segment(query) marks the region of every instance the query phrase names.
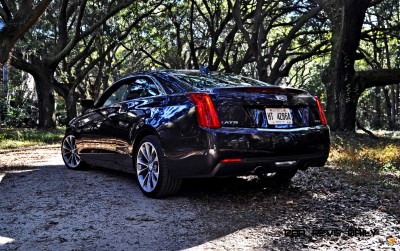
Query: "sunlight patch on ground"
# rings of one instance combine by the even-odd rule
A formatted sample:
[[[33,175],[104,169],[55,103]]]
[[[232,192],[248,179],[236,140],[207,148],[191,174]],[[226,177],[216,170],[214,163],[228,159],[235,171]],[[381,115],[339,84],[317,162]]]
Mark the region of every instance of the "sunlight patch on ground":
[[[259,226],[253,227],[246,227],[242,229],[236,231],[196,246],[184,250],[194,251],[201,250],[215,250],[224,249],[220,246],[225,244],[222,243],[228,243],[229,249],[226,250],[264,250],[264,247],[272,244],[273,239],[278,239],[282,237],[280,232],[276,233],[270,229]]]
[[[58,155],[53,156],[38,160],[32,163],[31,166],[53,166],[64,165],[61,155],[61,153]]]
[[[15,241],[16,240],[11,238],[0,236],[0,246],[3,245],[11,243]]]
[[[15,174],[20,173],[31,172],[39,170],[40,169],[29,169],[27,170],[20,170],[6,171],[6,174]]]

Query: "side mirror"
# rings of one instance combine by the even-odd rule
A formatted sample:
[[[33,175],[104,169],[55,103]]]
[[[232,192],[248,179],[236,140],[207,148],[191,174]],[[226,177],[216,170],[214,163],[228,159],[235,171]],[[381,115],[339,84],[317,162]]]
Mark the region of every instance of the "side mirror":
[[[82,99],[80,102],[80,103],[82,107],[82,113],[85,113],[87,110],[95,108],[94,105],[94,100],[86,99]]]

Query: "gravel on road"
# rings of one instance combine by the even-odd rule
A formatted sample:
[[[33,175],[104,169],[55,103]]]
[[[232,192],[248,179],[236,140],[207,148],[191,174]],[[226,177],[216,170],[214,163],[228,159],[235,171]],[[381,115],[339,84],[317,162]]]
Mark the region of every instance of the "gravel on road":
[[[252,177],[186,180],[178,195],[164,199],[150,199],[143,196],[132,174],[101,168],[95,168],[84,171],[72,171],[63,166],[58,146],[48,146],[37,149],[33,148],[0,152],[0,250],[205,250],[255,250],[308,250],[312,249],[325,250],[400,250],[400,194],[378,182],[367,182],[363,185],[357,174],[330,166],[309,169],[305,172],[299,172],[288,186],[276,187]]]

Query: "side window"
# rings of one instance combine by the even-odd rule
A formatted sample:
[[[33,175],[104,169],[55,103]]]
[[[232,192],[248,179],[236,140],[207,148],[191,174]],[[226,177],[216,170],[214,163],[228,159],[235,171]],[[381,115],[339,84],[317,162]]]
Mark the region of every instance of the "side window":
[[[128,86],[127,84],[124,84],[121,86],[113,93],[107,98],[103,105],[105,107],[112,105],[112,104],[120,102],[124,100],[124,97],[126,93]]]
[[[156,85],[149,79],[145,78],[138,78],[132,83],[130,83],[125,96],[123,100],[128,100],[140,98],[153,96],[160,95],[160,92]]]
[[[177,80],[167,76],[164,76],[160,74],[161,75],[155,75],[155,77],[162,85],[165,91],[169,94],[180,93],[185,91],[186,90],[181,87],[180,87],[178,82]]]

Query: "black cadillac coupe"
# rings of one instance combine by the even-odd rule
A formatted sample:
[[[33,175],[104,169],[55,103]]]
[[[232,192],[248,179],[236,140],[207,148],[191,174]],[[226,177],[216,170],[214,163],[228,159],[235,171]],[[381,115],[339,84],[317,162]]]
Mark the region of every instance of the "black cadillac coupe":
[[[202,71],[176,70],[158,70],[130,75],[119,80],[109,87],[97,101],[83,100],[81,104],[85,110],[83,114],[70,122],[62,143],[62,156],[66,166],[71,169],[77,169],[89,165],[94,165],[112,168],[124,169],[135,173],[142,193],[150,197],[163,197],[177,192],[181,184],[183,178],[238,176],[255,174],[263,178],[283,182],[289,181],[299,169],[304,170],[311,166],[323,166],[327,159],[330,145],[329,130],[320,101],[303,90],[273,86],[244,76]]]

